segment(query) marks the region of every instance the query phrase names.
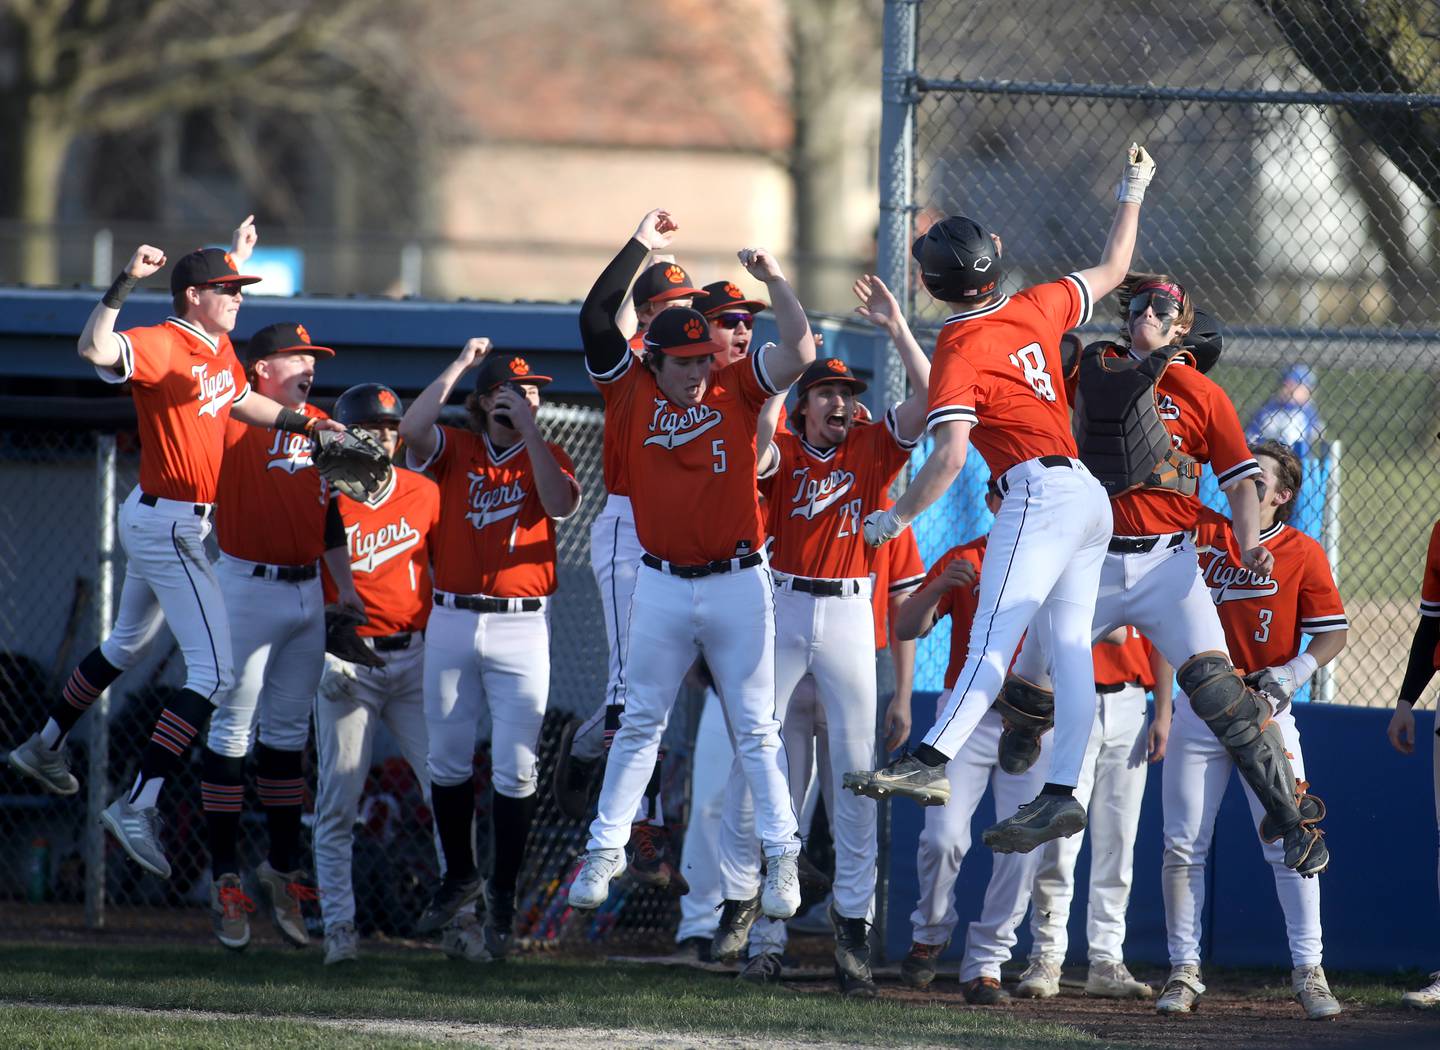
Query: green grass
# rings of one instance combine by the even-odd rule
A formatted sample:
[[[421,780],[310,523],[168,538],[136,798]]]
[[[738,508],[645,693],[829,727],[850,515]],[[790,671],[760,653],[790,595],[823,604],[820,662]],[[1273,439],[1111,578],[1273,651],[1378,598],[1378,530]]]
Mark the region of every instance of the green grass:
[[[282,1018],[381,1018],[464,1022],[538,1028],[592,1027],[728,1034],[767,1039],[839,1040],[873,1044],[915,1043],[1024,1048],[1103,1046],[1103,1042],[1072,1026],[897,1001],[853,1002],[831,995],[814,995],[749,988],[726,975],[651,966],[525,960],[485,967],[457,965],[434,953],[375,953],[349,969],[325,970],[316,953],[263,950],[233,956],[218,948],[64,947],[0,946],[0,998],[34,1004],[92,1004],[157,1009],[191,1009]],[[243,1022],[253,1034],[278,1032],[273,1024],[307,1028],[303,1021]],[[56,1039],[80,1022],[68,1014],[53,1029]],[[192,1046],[178,1029],[174,1041],[134,1046]],[[0,1040],[0,1045],[29,1045],[24,1039]],[[86,1040],[43,1045],[80,1046]]]

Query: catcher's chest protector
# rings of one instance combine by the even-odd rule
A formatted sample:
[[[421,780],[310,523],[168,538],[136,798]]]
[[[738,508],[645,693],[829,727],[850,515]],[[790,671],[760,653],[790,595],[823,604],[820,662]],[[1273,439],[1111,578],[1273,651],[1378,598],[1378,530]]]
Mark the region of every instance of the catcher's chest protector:
[[[1160,418],[1156,397],[1157,384],[1175,357],[1184,352],[1178,348],[1159,349],[1138,361],[1127,353],[1115,356],[1107,352],[1118,348],[1114,343],[1098,342],[1084,348],[1079,362],[1075,425],[1080,458],[1112,498],[1139,487],[1170,489],[1188,497],[1196,491],[1200,470],[1197,461],[1174,448],[1170,434]]]

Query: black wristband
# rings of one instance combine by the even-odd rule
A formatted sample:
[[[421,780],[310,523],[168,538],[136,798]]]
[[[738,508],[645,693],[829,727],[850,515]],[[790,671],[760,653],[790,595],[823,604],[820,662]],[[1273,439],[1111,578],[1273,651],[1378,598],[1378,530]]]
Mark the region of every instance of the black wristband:
[[[285,407],[281,407],[275,421],[274,426],[277,430],[294,433],[309,433],[316,421],[300,412]]]
[[[102,298],[102,304],[108,308],[119,309],[129,294],[138,284],[139,278],[133,276],[123,270],[115,280]]]

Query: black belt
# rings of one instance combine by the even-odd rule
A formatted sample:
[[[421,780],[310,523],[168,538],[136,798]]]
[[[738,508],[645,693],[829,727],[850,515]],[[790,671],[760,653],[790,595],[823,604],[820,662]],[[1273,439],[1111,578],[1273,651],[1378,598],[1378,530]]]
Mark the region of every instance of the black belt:
[[[405,632],[370,639],[374,649],[378,652],[388,652],[409,649],[416,632]]]
[[[142,492],[138,502],[147,506],[154,507],[158,505],[159,497],[148,494]],[[193,513],[197,516],[205,517],[209,511],[209,505],[196,503],[192,505]],[[182,501],[171,501],[174,502],[184,502]]]
[[[1143,684],[1134,680],[1120,683],[1110,684],[1095,683],[1095,690],[1097,694],[1111,694],[1120,692],[1132,686],[1140,686]]]
[[[1150,552],[1163,542],[1164,549],[1178,547],[1187,540],[1188,532],[1178,532],[1168,536],[1132,537],[1114,536],[1109,542],[1108,551],[1114,553],[1137,554]]]
[[[1069,457],[1058,455],[1046,455],[1036,458],[1036,461],[1046,468],[1073,468],[1073,462]],[[1007,495],[1010,487],[1005,474],[1002,474],[997,483],[1002,495]]]
[[[478,598],[462,595],[450,595],[448,599],[442,599],[437,595],[437,601],[443,606],[447,604],[453,608],[482,613],[532,612],[542,609],[542,601],[538,598],[510,599],[496,598]]]
[[[826,580],[792,576],[788,576],[785,585],[792,591],[821,596],[842,597],[860,594],[860,580]]]
[[[252,577],[268,579],[283,582],[299,582],[316,578],[318,574],[318,567],[313,564],[305,566],[291,566],[255,564],[251,572]]]
[[[699,565],[680,565],[663,561],[648,553],[642,553],[642,562],[652,568],[682,578],[698,578],[745,569],[759,565],[763,562],[763,555],[760,551],[734,559],[722,559]]]

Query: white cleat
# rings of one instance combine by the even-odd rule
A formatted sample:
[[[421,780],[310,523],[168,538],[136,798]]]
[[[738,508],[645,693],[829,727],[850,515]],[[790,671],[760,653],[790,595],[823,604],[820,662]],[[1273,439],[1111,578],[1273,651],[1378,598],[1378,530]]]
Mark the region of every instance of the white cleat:
[[[1090,964],[1085,989],[1087,996],[1117,999],[1153,999],[1154,992],[1150,985],[1135,979],[1123,962],[1102,961]]]
[[[593,910],[601,906],[608,899],[610,882],[625,871],[626,865],[623,849],[597,849],[588,851],[583,864],[571,884],[568,901],[571,907],[581,910]]]
[[[1318,965],[1296,967],[1292,971],[1292,991],[1296,1000],[1304,1007],[1308,1020],[1324,1020],[1332,1018],[1343,1012],[1343,1007],[1330,989],[1322,967]]]
[[[787,919],[794,915],[801,903],[798,870],[798,853],[786,853],[768,857],[766,861],[766,872],[761,897],[761,909],[766,916],[773,919]]]
[[[9,753],[8,759],[10,766],[23,775],[36,781],[49,792],[63,796],[71,796],[79,792],[79,782],[69,770],[63,749],[45,749],[38,733],[33,735]]]
[[[1052,960],[1043,958],[1032,961],[1022,974],[1015,990],[1015,996],[1022,998],[1045,999],[1058,996],[1060,990],[1061,964]]]
[[[355,925],[351,922],[342,922],[325,932],[323,965],[330,966],[356,961],[359,953],[358,947],[359,939]]]
[[[1198,1008],[1198,1000],[1205,991],[1205,986],[1200,980],[1200,972],[1198,966],[1188,964],[1174,967],[1155,1006],[1158,1013],[1168,1015],[1189,1013]]]
[[[1401,1001],[1404,1006],[1415,1009],[1433,1009],[1440,1008],[1440,971],[1430,974],[1431,983],[1425,987],[1412,992],[1408,992],[1403,995]]]
[[[100,820],[134,861],[147,871],[162,878],[170,878],[171,868],[159,841],[160,824],[157,809],[153,807],[143,808],[134,807],[122,796],[109,805],[101,814]]]

